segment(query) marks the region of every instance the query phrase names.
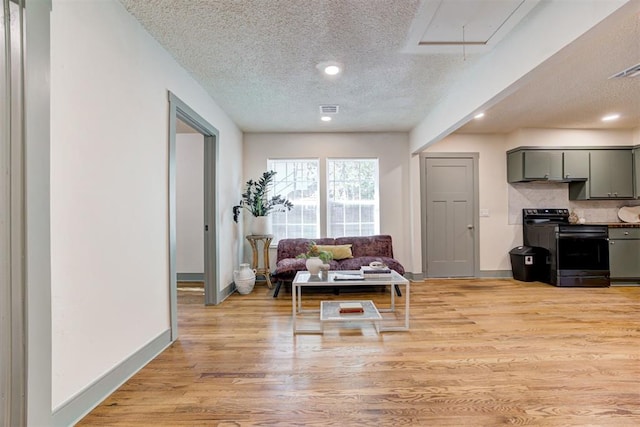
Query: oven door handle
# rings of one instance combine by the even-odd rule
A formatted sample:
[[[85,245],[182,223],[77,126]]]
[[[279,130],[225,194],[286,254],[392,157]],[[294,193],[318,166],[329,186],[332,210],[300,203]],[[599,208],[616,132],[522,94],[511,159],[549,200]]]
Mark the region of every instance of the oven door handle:
[[[598,233],[599,234],[585,233],[558,233],[557,236],[559,238],[568,238],[591,239],[597,239],[605,241],[609,241],[609,238],[605,235]]]

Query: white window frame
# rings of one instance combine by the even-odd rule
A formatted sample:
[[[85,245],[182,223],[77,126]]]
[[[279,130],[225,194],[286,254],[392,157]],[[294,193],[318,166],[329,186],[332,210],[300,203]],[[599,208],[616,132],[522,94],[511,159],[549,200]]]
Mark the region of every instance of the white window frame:
[[[326,200],[325,207],[326,235],[329,237],[341,237],[347,235],[351,236],[358,235],[380,234],[380,207],[379,184],[379,162],[378,158],[326,158],[326,171],[325,178],[326,184],[325,189]],[[332,183],[332,178],[330,174],[332,162],[366,162],[374,164],[374,197],[370,201],[352,200],[344,200],[342,204],[349,205],[373,205],[373,232],[362,232],[362,222],[360,213],[358,224],[359,231],[356,233],[350,232],[346,232],[346,223],[342,222],[343,232],[334,235],[332,222],[333,220],[331,213],[332,203],[329,196]]]
[[[322,174],[320,158],[271,158],[267,159],[267,170],[276,170],[277,172],[274,178],[274,194],[279,194],[284,198],[289,199],[293,204],[295,208],[301,206],[316,206],[316,223],[313,225],[317,231],[317,235],[305,235],[304,231],[305,225],[303,212],[300,213],[302,222],[294,224],[292,222],[291,226],[298,225],[302,227],[302,236],[293,235],[288,230],[289,224],[288,220],[289,212],[285,212],[281,214],[277,213],[273,214],[272,219],[274,222],[274,238],[271,245],[276,245],[279,239],[291,237],[318,238],[323,234],[322,225],[322,212],[321,208],[322,204]],[[276,165],[280,164],[297,163],[315,163],[317,169],[316,192],[318,197],[315,201],[303,198],[299,198],[291,195],[291,191],[304,191],[294,186],[287,191],[282,189],[281,184],[282,180],[287,179],[280,174]],[[285,235],[276,232],[276,225],[275,221],[280,215],[284,215],[286,226],[286,230]]]

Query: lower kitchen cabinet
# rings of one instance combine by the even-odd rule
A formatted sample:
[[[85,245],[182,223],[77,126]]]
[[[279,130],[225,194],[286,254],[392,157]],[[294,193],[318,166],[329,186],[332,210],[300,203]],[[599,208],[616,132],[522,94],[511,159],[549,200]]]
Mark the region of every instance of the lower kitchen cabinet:
[[[640,282],[640,228],[630,228],[609,228],[609,235],[610,242],[609,247],[610,273],[612,281],[631,282]]]

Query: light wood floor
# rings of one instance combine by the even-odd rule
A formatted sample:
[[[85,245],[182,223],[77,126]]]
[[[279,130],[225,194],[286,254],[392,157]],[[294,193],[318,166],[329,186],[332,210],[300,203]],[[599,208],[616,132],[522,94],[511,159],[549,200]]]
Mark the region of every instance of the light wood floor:
[[[269,289],[259,284],[251,295],[233,295],[219,306],[203,307],[201,296],[189,291],[179,292],[180,339],[81,421],[80,426],[237,426],[260,425],[283,426],[487,426],[510,425],[547,426],[640,426],[640,287],[569,289],[509,280],[431,280],[412,284],[411,332],[376,333],[372,326],[361,329],[332,328],[323,335],[291,335],[290,291],[282,290],[279,299],[271,298]],[[374,292],[366,295],[344,294],[339,299],[363,297],[381,299],[385,294]]]

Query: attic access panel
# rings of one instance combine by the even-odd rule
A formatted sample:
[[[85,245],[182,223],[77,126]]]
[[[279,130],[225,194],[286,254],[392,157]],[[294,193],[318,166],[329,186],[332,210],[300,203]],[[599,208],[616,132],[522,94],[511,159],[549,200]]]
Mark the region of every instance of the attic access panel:
[[[485,0],[481,1],[459,0],[426,0],[418,11],[409,31],[409,39],[404,51],[415,53],[460,53],[464,47],[468,53],[482,53],[488,51],[504,37],[538,4],[539,0]]]

